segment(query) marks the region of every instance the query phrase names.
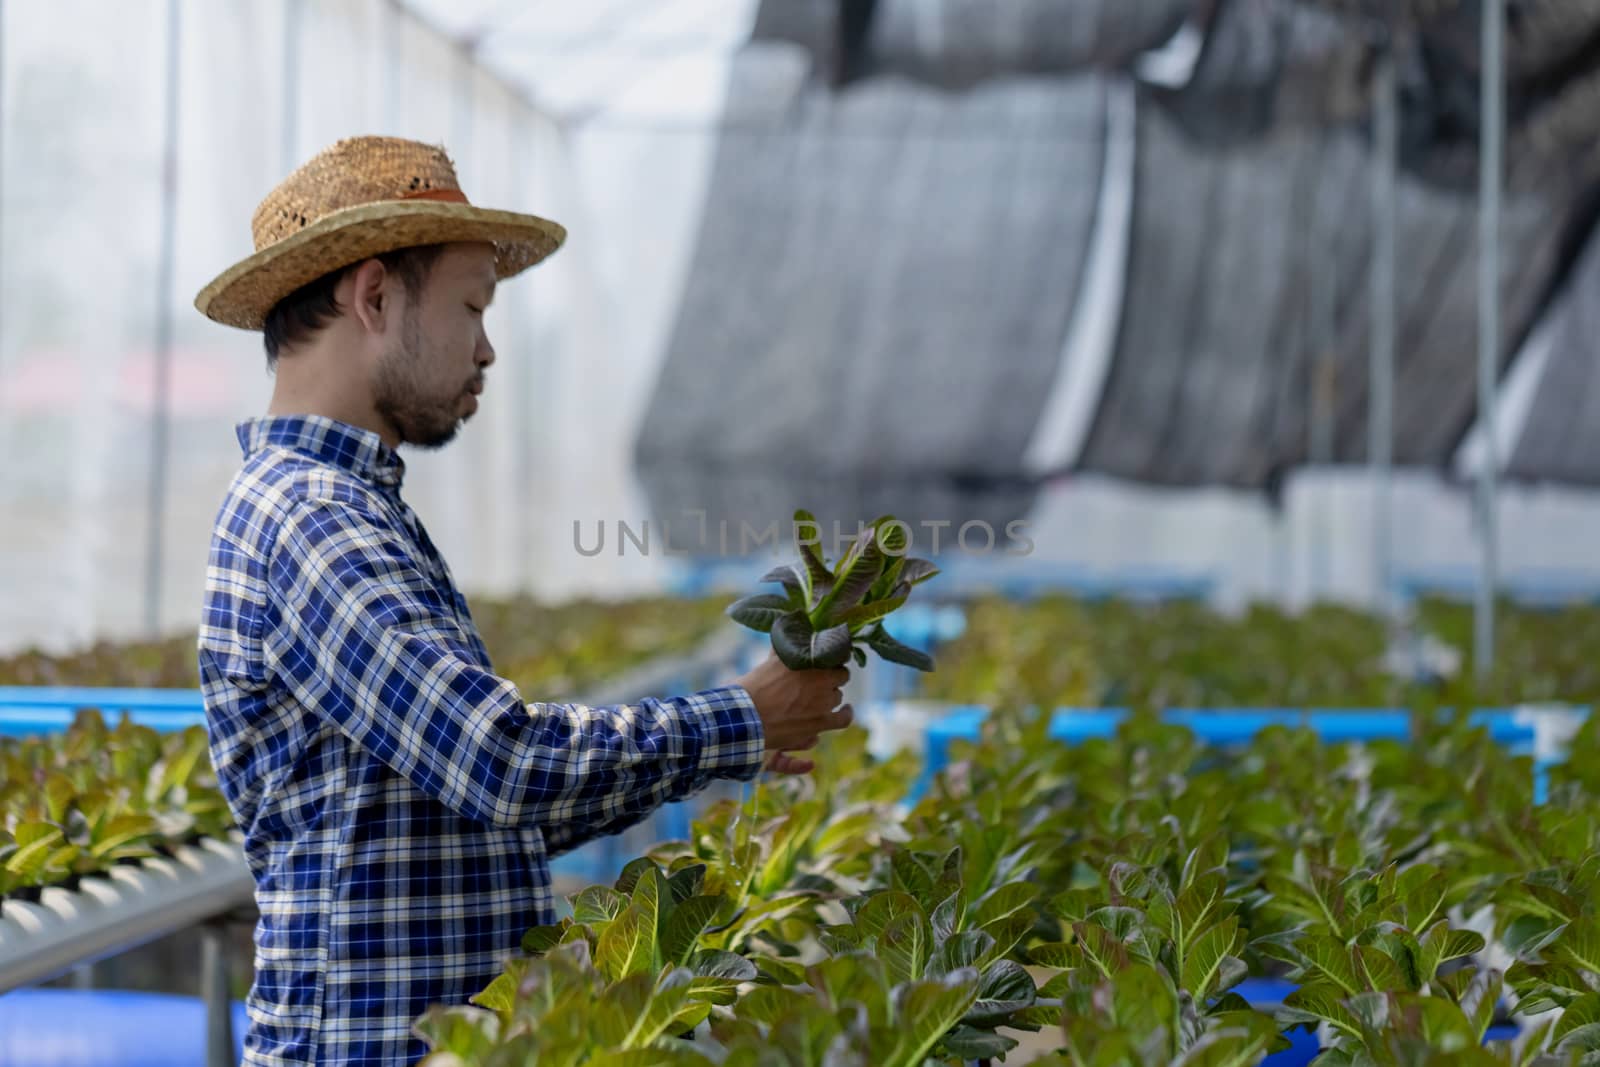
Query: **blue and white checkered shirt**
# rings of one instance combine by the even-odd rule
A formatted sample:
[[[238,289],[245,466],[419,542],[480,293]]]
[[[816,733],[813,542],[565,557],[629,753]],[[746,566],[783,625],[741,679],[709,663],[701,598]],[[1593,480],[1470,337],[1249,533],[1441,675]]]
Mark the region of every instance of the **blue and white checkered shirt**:
[[[245,838],[261,911],[244,1055],[246,1065],[413,1065],[427,1050],[409,1031],[413,1020],[434,1004],[460,1004],[494,978],[529,926],[555,921],[548,858],[594,836],[622,831],[663,803],[686,797],[719,777],[746,781],[760,771],[765,740],[749,694],[734,684],[683,697],[605,708],[526,701],[513,684],[497,676],[450,572],[400,494],[404,463],[376,434],[320,416],[250,419],[238,427],[245,460],[218,514],[207,569],[198,657],[213,758],[220,783]]]

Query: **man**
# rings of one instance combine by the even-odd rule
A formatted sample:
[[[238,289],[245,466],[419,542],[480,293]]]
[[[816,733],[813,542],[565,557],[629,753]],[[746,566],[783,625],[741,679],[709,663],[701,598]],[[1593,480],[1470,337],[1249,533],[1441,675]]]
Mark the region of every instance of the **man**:
[[[733,684],[682,697],[604,708],[531,702],[495,672],[449,569],[402,498],[401,446],[442,447],[473,413],[495,355],[482,321],[497,284],[555,252],[566,232],[546,219],[470,206],[442,149],[394,138],[353,138],[327,148],[267,195],[252,218],[256,251],[199,293],[196,307],[215,321],[261,332],[277,378],[269,412],[238,427],[245,460],[218,514],[208,564],[198,656],[214,762],[257,882],[256,978],[248,1000],[247,1065],[396,1065],[413,1063],[425,1052],[409,1025],[433,1003],[461,1004],[496,975],[529,926],[555,921],[547,859],[594,836],[617,832],[719,778],[749,780],[763,768],[806,774],[813,764],[784,752],[812,747],[821,732],[849,726],[853,712],[839,701],[846,670],[791,672],[772,656]]]

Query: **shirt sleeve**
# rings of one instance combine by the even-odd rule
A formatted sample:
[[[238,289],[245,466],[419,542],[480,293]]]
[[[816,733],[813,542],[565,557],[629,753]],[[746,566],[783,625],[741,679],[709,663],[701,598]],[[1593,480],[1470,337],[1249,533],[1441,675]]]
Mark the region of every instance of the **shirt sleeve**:
[[[590,836],[581,828],[630,823],[663,803],[684,798],[717,778],[748,780],[760,772],[766,741],[749,693],[734,685],[681,697],[605,707],[525,702],[514,685],[480,665],[452,611],[396,530],[355,501],[308,501],[297,504],[286,518],[267,568],[269,604],[263,641],[268,668],[299,702],[336,724],[348,738],[450,810],[473,820],[509,827],[552,827],[562,838]]]

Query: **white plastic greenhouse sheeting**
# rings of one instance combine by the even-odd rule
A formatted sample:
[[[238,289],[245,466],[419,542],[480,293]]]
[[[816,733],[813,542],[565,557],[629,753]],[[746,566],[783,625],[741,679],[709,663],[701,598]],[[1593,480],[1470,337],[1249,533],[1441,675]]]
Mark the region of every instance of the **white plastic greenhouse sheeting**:
[[[290,167],[340,136],[391,133],[446,145],[474,202],[544,213],[569,227],[569,245],[555,258],[502,287],[488,319],[498,354],[479,413],[457,441],[439,453],[408,452],[408,495],[469,591],[607,594],[648,584],[658,559],[577,556],[571,522],[639,517],[629,480],[630,433],[650,384],[650,347],[664,330],[689,242],[709,134],[596,133],[575,150],[559,128],[436,31],[383,0],[325,0],[300,4],[299,94],[291,163],[284,159],[284,0],[183,0],[176,280],[166,299],[175,315],[161,628],[172,632],[194,626],[212,518],[240,458],[234,424],[265,409],[271,388],[258,336],[209,323],[191,307],[195,291],[250,247],[249,214]],[[68,0],[4,7],[4,124],[0,131],[0,448],[13,460],[0,469],[1,651],[36,642],[53,648],[142,629],[155,348],[167,6],[164,0]]]

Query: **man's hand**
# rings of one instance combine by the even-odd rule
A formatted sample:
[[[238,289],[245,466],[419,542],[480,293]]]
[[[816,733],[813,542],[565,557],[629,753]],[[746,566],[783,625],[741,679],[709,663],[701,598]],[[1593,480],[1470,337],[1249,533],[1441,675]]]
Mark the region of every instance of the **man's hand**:
[[[735,681],[749,693],[762,723],[769,757],[766,768],[780,773],[805,774],[814,769],[814,762],[787,755],[789,751],[804,750],[814,747],[823,732],[847,728],[853,721],[853,709],[847,704],[841,706],[842,688],[850,677],[846,668],[791,670],[774,654],[769,653],[768,658]]]

